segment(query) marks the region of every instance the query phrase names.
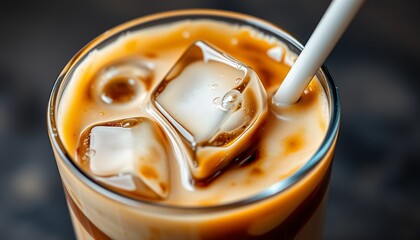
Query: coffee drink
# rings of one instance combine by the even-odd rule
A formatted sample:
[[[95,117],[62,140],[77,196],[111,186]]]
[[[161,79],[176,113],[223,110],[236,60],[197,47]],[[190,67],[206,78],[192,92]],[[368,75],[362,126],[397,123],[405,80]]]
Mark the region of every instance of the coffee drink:
[[[296,58],[300,47],[290,36],[265,22],[250,17],[232,13],[209,11],[183,11],[158,15],[122,25],[94,41],[71,62],[62,75],[65,85],[60,86],[60,98],[52,96],[50,132],[74,226],[79,239],[308,239],[319,239],[322,233],[322,219],[330,171],[331,160],[337,135],[338,117],[335,91],[327,74],[320,71],[311,82],[297,103],[289,106],[278,106],[272,103],[272,96],[281,83]]]

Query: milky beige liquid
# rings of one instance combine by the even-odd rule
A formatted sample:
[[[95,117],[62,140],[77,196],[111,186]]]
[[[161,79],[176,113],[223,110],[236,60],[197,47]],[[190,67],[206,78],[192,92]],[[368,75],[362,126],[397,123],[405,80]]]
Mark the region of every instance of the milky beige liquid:
[[[179,22],[129,33],[101,50],[92,52],[75,71],[62,97],[58,113],[58,131],[71,158],[83,168],[82,161],[78,151],[82,134],[86,129],[96,124],[134,117],[146,117],[154,119],[147,106],[152,92],[189,45],[198,40],[208,42],[254,69],[258,75],[267,92],[268,103],[287,72],[294,56],[285,45],[252,29],[209,20]],[[215,211],[201,211],[182,213],[146,206],[138,208],[119,203],[93,190],[82,182],[58,160],[58,165],[66,191],[74,225],[79,239],[103,238],[122,239],[242,239],[258,237],[262,239],[304,239],[308,236],[315,239],[321,236],[322,209],[328,180],[330,162],[333,149],[331,149],[323,161],[304,178],[287,190],[276,196],[247,206]],[[168,161],[169,171],[168,196],[160,199],[150,199],[160,203],[175,206],[199,207],[214,206],[246,199],[259,193],[273,184],[289,177],[302,167],[317,150],[325,136],[329,117],[328,101],[321,85],[315,78],[308,87],[299,102],[291,107],[278,108],[268,104],[267,115],[259,129],[258,140],[252,144],[257,149],[251,161],[245,164],[233,163],[223,169],[222,174],[211,180],[192,184],[193,190],[185,188],[179,176],[179,164],[170,153]],[[126,91],[128,97],[120,99],[124,104],[106,104],[96,97],[94,88],[97,74],[102,69],[127,59],[142,59],[153,64],[153,74],[142,80],[144,92],[137,97]],[[278,45],[284,50],[280,60],[268,55],[268,51]],[[122,190],[121,195],[134,196]],[[169,152],[173,150],[169,144],[167,148]]]

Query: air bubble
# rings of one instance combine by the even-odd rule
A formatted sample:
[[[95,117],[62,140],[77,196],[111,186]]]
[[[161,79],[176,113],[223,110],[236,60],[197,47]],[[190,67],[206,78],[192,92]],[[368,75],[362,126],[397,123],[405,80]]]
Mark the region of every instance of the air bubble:
[[[236,110],[241,103],[242,101],[242,96],[240,92],[236,90],[232,90],[228,92],[227,92],[223,98],[222,98],[220,106],[222,110],[227,111],[232,111]]]
[[[87,161],[96,154],[96,151],[94,149],[88,148],[87,148],[84,153],[82,157],[81,158],[82,162],[86,162]]]
[[[237,38],[232,38],[231,40],[231,44],[234,45],[238,45],[238,41],[239,42]]]
[[[93,149],[89,148],[87,148],[84,154],[84,156],[89,157],[89,158],[95,155],[96,153],[97,152]]]
[[[216,90],[218,86],[218,84],[214,83],[212,84],[210,85],[212,86],[210,86],[212,90]]]
[[[235,81],[236,84],[238,84],[243,80],[241,78],[237,78]]]
[[[184,31],[182,34],[183,38],[187,39],[190,38],[190,32],[188,31]]]
[[[137,119],[127,119],[123,121],[122,120],[121,125],[122,127],[127,128],[132,127],[138,124],[139,122],[139,120]]]
[[[82,143],[84,147],[88,147],[89,145],[89,138],[85,138],[84,140],[83,138],[83,143]]]

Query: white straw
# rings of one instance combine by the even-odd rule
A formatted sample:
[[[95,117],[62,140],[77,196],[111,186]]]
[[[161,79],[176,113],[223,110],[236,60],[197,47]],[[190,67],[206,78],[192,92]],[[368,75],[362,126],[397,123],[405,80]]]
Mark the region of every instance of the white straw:
[[[275,104],[286,105],[296,103],[311,80],[328,56],[365,0],[333,0],[314,31],[310,38],[286,77],[275,94],[273,100]]]

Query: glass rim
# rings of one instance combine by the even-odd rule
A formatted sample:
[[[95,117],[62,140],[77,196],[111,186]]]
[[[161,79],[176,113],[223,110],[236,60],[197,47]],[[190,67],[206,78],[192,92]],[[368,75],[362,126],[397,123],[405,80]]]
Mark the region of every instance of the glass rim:
[[[284,39],[286,43],[291,44],[300,51],[303,49],[303,44],[296,39],[296,37],[277,26],[267,21],[248,15],[229,11],[200,9],[193,9],[189,10],[178,10],[152,14],[129,21],[115,27],[100,35],[83,47],[66,65],[55,82],[49,99],[47,113],[47,120],[48,134],[55,153],[59,155],[60,160],[64,162],[66,166],[82,182],[90,188],[99,193],[115,201],[134,207],[145,206],[156,207],[160,209],[171,210],[194,211],[214,211],[230,209],[237,207],[249,205],[269,198],[279,194],[296,184],[303,178],[313,169],[320,164],[325,156],[334,144],[339,129],[340,115],[341,110],[338,89],[324,64],[318,71],[317,76],[322,75],[325,82],[325,87],[322,78],[320,80],[329,101],[330,118],[326,134],[321,144],[307,162],[300,169],[290,176],[272,185],[257,193],[246,198],[216,205],[208,206],[188,206],[172,205],[156,202],[149,200],[144,200],[122,195],[117,192],[107,188],[100,184],[90,176],[83,171],[71,158],[64,145],[58,133],[55,119],[59,102],[57,102],[59,95],[63,90],[67,75],[78,62],[82,58],[101,43],[114,36],[118,35],[131,28],[139,25],[161,20],[180,17],[199,17],[203,19],[214,18],[223,18],[233,20],[247,24],[252,27],[257,27],[271,33],[276,38],[280,37]]]

